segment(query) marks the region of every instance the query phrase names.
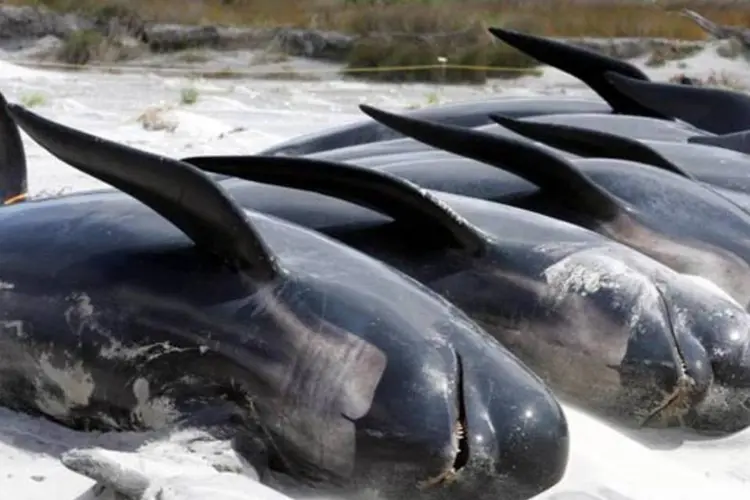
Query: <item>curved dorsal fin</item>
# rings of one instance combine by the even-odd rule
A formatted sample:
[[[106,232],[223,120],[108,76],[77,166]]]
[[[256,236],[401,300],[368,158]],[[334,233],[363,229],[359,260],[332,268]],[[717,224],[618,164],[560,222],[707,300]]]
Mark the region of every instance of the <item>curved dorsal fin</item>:
[[[732,133],[750,128],[750,97],[742,93],[723,89],[637,80],[615,73],[607,72],[605,76],[617,89],[643,105],[668,117],[679,119],[705,131],[716,134]]]
[[[693,180],[693,176],[641,141],[605,132],[584,129],[567,125],[529,122],[493,114],[489,116],[498,124],[528,138],[583,157],[611,158],[627,160],[652,165]]]
[[[750,154],[750,130],[743,130],[741,131],[722,135],[710,136],[706,136],[700,135],[688,138],[688,143],[713,146],[746,154]]]
[[[562,196],[566,200],[576,204],[576,209],[601,219],[610,220],[622,212],[617,200],[593,182],[574,165],[558,154],[541,148],[529,141],[500,136],[473,129],[435,123],[397,115],[365,105],[360,105],[360,109],[374,119],[401,132],[407,136],[431,146],[508,171],[538,186],[549,194]]]
[[[55,123],[12,103],[8,108],[16,124],[45,149],[60,160],[132,196],[155,211],[180,229],[202,249],[210,251],[258,281],[270,281],[282,274],[275,259],[253,227],[244,212],[221,187],[197,168],[186,163],[141,151]]]
[[[661,118],[663,115],[640,104],[621,92],[604,78],[605,72],[610,71],[638,79],[648,80],[647,76],[636,67],[624,61],[609,57],[591,50],[560,41],[510,30],[492,27],[488,29],[493,35],[509,45],[543,63],[556,68],[582,81],[610,105],[615,113]]]
[[[24,147],[19,130],[9,113],[8,104],[3,95],[0,93],[0,203],[7,205],[23,201],[27,198],[28,180],[27,167]]]
[[[409,181],[385,172],[353,165],[301,157],[257,156],[201,156],[181,160],[209,172],[228,175],[246,180],[277,185],[320,193],[367,207],[399,221],[409,221],[433,235],[441,235],[448,244],[477,255],[486,248],[486,240],[472,225],[429,193]]]

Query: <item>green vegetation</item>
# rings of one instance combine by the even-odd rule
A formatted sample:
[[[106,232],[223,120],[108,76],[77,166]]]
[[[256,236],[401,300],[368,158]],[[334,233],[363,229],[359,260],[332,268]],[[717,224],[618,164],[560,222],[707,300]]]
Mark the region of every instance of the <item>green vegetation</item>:
[[[46,103],[47,99],[45,95],[41,93],[37,92],[30,92],[32,93],[25,94],[21,96],[20,101],[23,106],[29,108],[37,107]]]
[[[678,14],[679,9],[686,7],[694,9],[717,23],[750,26],[750,4],[746,2],[710,2],[703,0],[644,2],[640,0],[283,0],[162,0],[158,2],[151,0],[6,0],[6,4],[45,6],[56,11],[85,13],[104,21],[113,17],[134,22],[138,19],[191,24],[221,24],[255,26],[283,26],[312,27],[359,34],[375,32],[444,33],[464,28],[480,20],[489,25],[511,26],[550,36],[640,36],[674,38],[689,40],[704,39],[704,34],[694,23]]]
[[[180,98],[180,102],[185,105],[191,105],[196,103],[198,99],[199,95],[198,90],[192,87],[188,87],[181,90]]]
[[[493,38],[486,32],[486,26],[501,26],[548,36],[571,37],[646,37],[691,40],[704,40],[706,36],[696,24],[678,13],[684,7],[693,9],[717,23],[750,26],[750,2],[708,2],[704,0],[659,0],[651,3],[638,0],[228,0],[6,0],[6,4],[41,5],[58,11],[87,13],[104,25],[115,17],[130,31],[142,25],[142,20],[191,24],[219,24],[245,26],[288,26],[336,31],[358,35],[359,39],[349,56],[347,70],[351,75],[383,81],[407,81],[483,82],[489,77],[517,76],[533,68],[536,62]],[[80,65],[103,52],[111,59],[123,58],[122,50],[105,35],[81,31],[70,38],[61,52],[61,59]],[[693,49],[667,47],[652,56],[649,64],[656,66],[688,56]],[[431,68],[392,71],[385,68],[427,65]],[[447,66],[441,66],[437,58],[445,58]],[[201,57],[186,53],[186,59]],[[454,66],[472,66],[468,70]]]
[[[81,30],[73,33],[65,40],[63,45],[58,52],[58,59],[69,64],[82,65],[86,64],[99,49],[104,42],[104,38],[102,34],[97,31],[91,30]]]

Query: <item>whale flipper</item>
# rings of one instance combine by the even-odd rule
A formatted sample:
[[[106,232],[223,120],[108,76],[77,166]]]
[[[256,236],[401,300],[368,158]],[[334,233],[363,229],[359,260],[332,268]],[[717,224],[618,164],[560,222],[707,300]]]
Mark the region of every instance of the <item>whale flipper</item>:
[[[427,192],[411,182],[386,172],[353,165],[301,157],[251,156],[205,156],[182,159],[206,171],[236,177],[255,182],[268,183],[320,193],[367,207],[386,215],[398,221],[407,221],[416,227],[420,227],[432,237],[439,235],[442,243],[475,254],[486,249],[486,240],[467,221]]]
[[[682,120],[701,130],[714,134],[726,134],[744,130],[750,128],[750,97],[742,93],[723,89],[638,80],[612,72],[607,72],[605,77],[616,88],[642,105],[671,118]]]
[[[187,462],[177,454],[189,451],[181,446],[170,449],[173,443],[165,442],[154,446],[161,454],[150,452],[146,449],[140,449],[136,452],[108,449],[99,447],[70,449],[61,455],[60,460],[66,468],[91,479],[99,486],[108,488],[119,497],[136,499],[147,498],[149,491],[160,490],[172,481],[182,484],[192,479],[208,482],[213,479],[244,478],[246,487],[256,484],[259,491],[265,492],[268,487],[260,484],[256,471],[235,470],[231,469],[225,471],[223,464],[212,463],[212,456],[197,456]],[[216,440],[214,448],[218,448],[220,443]],[[278,499],[287,498],[278,493]]]
[[[399,131],[407,136],[434,147],[508,171],[538,186],[548,195],[560,197],[576,204],[576,209],[602,220],[611,220],[622,213],[622,208],[617,200],[594,183],[574,165],[559,154],[542,148],[527,140],[504,137],[473,129],[468,129],[435,123],[394,114],[365,105],[360,105],[360,109],[374,119]]]
[[[730,150],[746,154],[750,154],[750,130],[743,130],[741,131],[722,135],[710,136],[699,136],[690,137],[687,142],[693,144],[708,145]]]
[[[141,456],[135,453],[95,447],[69,450],[61,455],[61,463],[68,469],[91,479],[100,485],[109,488],[118,494],[126,498],[140,498],[148,488],[152,481],[173,476],[188,470],[194,475],[198,472],[205,472],[206,466],[198,467],[181,463],[170,463],[166,461],[159,461]]]
[[[492,119],[500,125],[528,138],[583,157],[593,157],[622,159],[652,165],[688,178],[694,178],[690,174],[641,141],[610,133],[576,127],[568,125],[524,121],[497,115],[491,115]]]
[[[27,198],[28,176],[25,152],[19,129],[14,122],[8,111],[8,103],[0,93],[0,201],[3,205],[7,205],[23,201]]]
[[[178,227],[201,248],[209,251],[249,276],[262,282],[271,281],[281,274],[274,257],[246,216],[244,212],[221,187],[199,169],[189,164],[141,151],[55,123],[15,104],[9,104],[8,109],[15,123],[52,155],[74,167],[132,196],[151,208]]]
[[[488,29],[493,35],[509,45],[543,63],[551,66],[579,79],[594,91],[611,106],[615,113],[661,118],[666,116],[639,103],[620,91],[603,77],[609,71],[633,78],[647,81],[648,77],[636,67],[624,61],[605,56],[594,51],[556,40],[505,29],[492,27]]]

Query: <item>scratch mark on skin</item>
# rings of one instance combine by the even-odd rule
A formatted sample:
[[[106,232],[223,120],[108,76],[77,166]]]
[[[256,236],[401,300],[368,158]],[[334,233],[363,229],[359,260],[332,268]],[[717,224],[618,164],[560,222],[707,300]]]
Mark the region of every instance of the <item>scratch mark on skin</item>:
[[[109,341],[109,347],[101,347],[99,354],[103,359],[132,361],[141,358],[142,362],[147,363],[163,355],[198,350],[202,347],[176,348],[167,341],[134,347],[128,347],[115,337],[111,331],[99,324],[96,318],[96,311],[91,299],[86,293],[75,293],[68,297],[75,302],[65,312],[65,319],[72,332],[80,338],[86,327]]]
[[[606,255],[601,255],[591,251],[575,253],[560,260],[547,268],[543,274],[551,288],[554,292],[552,298],[555,304],[560,304],[568,293],[575,293],[583,297],[595,294],[603,289],[619,290],[624,288],[628,295],[641,297],[633,304],[629,318],[629,327],[634,327],[639,319],[649,308],[654,302],[656,291],[651,285],[649,277],[620,260]]]
[[[178,353],[190,351],[197,351],[204,353],[208,349],[204,346],[185,348],[178,348],[173,346],[167,341],[136,347],[127,347],[119,341],[110,337],[111,345],[107,348],[100,349],[100,357],[107,359],[134,360],[140,358],[143,363],[147,363],[167,354]],[[201,352],[202,347],[206,350]]]
[[[13,336],[19,339],[24,339],[28,338],[25,328],[25,323],[21,320],[7,320],[5,321],[0,321],[0,329],[2,329],[4,333],[8,333]]]

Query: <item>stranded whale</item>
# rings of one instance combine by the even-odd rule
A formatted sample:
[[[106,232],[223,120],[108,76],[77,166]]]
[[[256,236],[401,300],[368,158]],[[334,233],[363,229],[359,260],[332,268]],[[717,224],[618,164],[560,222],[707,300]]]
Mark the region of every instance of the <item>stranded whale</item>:
[[[481,498],[527,499],[560,481],[568,458],[567,423],[555,398],[537,377],[454,306],[394,269],[313,231],[239,206],[226,190],[191,165],[150,156],[130,165],[121,152],[95,140],[69,164],[119,189],[15,204],[0,209],[1,310],[0,347],[0,404],[19,410],[41,414],[74,428],[125,429],[151,428],[189,418],[197,412],[228,406],[234,410],[237,435],[259,450],[251,461],[266,477],[292,481],[291,487],[355,494],[370,488],[388,495],[443,500],[463,494]],[[9,106],[14,120],[33,138],[49,138],[51,124],[18,107]]]
[[[709,188],[677,174],[645,164],[613,159],[567,159],[526,139],[519,140],[474,130],[433,123],[402,116],[362,105],[362,109],[369,115],[409,136],[440,149],[464,156],[510,172],[538,186],[541,190],[506,201],[512,204],[568,221],[612,238],[655,258],[680,272],[705,277],[723,289],[744,307],[750,306],[750,215],[730,200]],[[501,174],[496,182],[503,184],[505,178]],[[580,168],[578,164],[587,164],[586,170]]]
[[[674,272],[642,254],[582,228],[533,213],[476,199],[424,191],[401,179],[368,169],[301,158],[251,157],[206,157],[187,160],[210,172],[324,194],[375,210],[373,214],[352,211],[348,203],[324,202],[329,211],[321,210],[320,195],[229,179],[221,183],[242,205],[311,225],[410,274],[457,304],[546,379],[561,397],[630,424],[654,423],[676,417],[697,428],[728,432],[748,425],[748,416],[742,384],[750,377],[749,361],[733,354],[747,344],[747,335],[735,339],[736,331],[747,331],[747,314],[724,293]],[[146,164],[143,152],[89,136],[24,112],[46,128],[33,137],[61,160],[74,164],[100,164],[114,154],[125,169],[128,163]],[[91,144],[112,151],[94,153]],[[159,163],[175,162],[159,156]]]
[[[438,106],[434,106],[412,111],[406,111],[408,115],[465,127],[473,127],[490,124],[489,113],[498,112],[516,117],[522,117],[540,114],[591,113],[609,113],[609,107],[604,103],[592,100],[574,99],[563,99],[547,97],[520,97],[471,102],[454,103]],[[366,119],[362,121],[332,128],[319,132],[296,137],[266,149],[261,153],[268,155],[306,155],[328,150],[363,145],[375,145],[379,142],[383,142],[402,138],[401,134],[372,120]]]

